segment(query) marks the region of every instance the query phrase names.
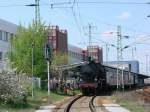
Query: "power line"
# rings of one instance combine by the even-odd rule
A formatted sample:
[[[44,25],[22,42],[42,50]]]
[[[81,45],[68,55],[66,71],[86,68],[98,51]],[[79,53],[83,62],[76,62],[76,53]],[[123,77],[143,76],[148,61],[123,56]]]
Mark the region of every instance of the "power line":
[[[146,34],[144,33],[148,34],[144,37],[148,37],[150,34],[147,32],[141,32],[138,30],[137,30],[127,27],[124,26],[125,29],[130,31],[131,32],[132,31],[133,32],[143,33]],[[103,25],[104,24],[110,26],[116,27],[118,25],[114,25],[104,21],[100,20],[97,21],[101,21]],[[137,44],[137,41],[135,41],[131,43],[128,45]],[[143,40],[144,41],[149,40],[150,38],[145,38],[147,39]],[[81,17],[81,12],[80,15]],[[86,18],[88,17],[83,17]],[[83,14],[82,13],[82,15],[83,15]]]
[[[98,19],[89,17],[83,14],[82,15],[83,16],[85,17],[83,18],[88,18],[93,19],[98,22],[100,22],[100,24],[102,24],[106,25],[110,27],[111,26],[114,28],[116,28],[118,25],[106,22],[105,20]],[[142,33],[140,34],[145,34],[146,33],[148,36],[150,33],[149,32],[145,32],[138,30],[124,26],[121,27],[131,32],[134,32],[135,34],[135,32],[139,34]],[[81,15],[81,13],[79,14]]]
[[[105,1],[100,1],[102,2],[98,1],[91,1],[89,2],[78,2],[78,4],[123,4],[121,5],[128,4],[132,5],[143,4],[150,4],[150,2],[145,3],[143,2],[119,2]]]
[[[103,1],[99,2],[101,1],[96,1],[82,2],[77,1],[76,3],[76,0],[72,1],[72,2],[71,1],[67,2],[54,2],[41,4],[41,6],[49,6],[47,5],[51,6],[50,5],[56,6],[61,5],[71,5],[72,4],[74,6],[76,4],[80,5],[81,4],[87,5],[88,4],[94,4],[92,5],[99,4],[107,4],[105,5],[109,4],[107,5],[111,4],[114,5],[112,4],[117,5],[117,4],[120,5],[149,5],[150,3],[150,2],[119,2],[107,1]],[[10,4],[8,5],[0,5],[0,7],[14,7],[23,6],[27,6],[23,4]],[[65,8],[64,6],[63,8]]]
[[[87,2],[77,2],[75,3],[82,4],[113,4],[126,5],[141,5],[150,4],[150,2],[120,2],[106,1],[89,1]],[[68,1],[70,2],[58,2],[52,3],[55,5],[66,5],[74,3],[74,1],[72,2]]]
[[[77,18],[76,14],[73,8],[71,8],[72,14],[76,25],[81,35],[81,29],[79,24]]]
[[[27,5],[15,4],[10,4],[8,5],[0,5],[0,7],[18,7],[27,6]]]
[[[40,4],[40,6],[49,6],[53,4],[53,8],[61,8],[59,9],[64,8],[68,8],[69,9],[73,7],[69,6],[58,6],[56,5],[61,5],[70,4],[74,3],[74,5],[77,4],[92,3],[90,4],[94,3],[92,4],[97,3],[126,3],[130,4],[128,3],[133,4],[150,4],[150,3],[144,3],[130,2],[113,2],[109,1],[103,2],[81,2],[74,0],[73,2],[69,1],[70,2],[56,2],[58,3],[54,2],[56,3],[50,3],[52,2],[48,3]],[[14,4],[11,4],[7,5],[0,5],[0,7],[15,7],[26,6],[30,6],[28,5]],[[105,24],[110,25],[115,27],[118,25],[113,25],[109,23],[102,21],[104,25]],[[134,32],[138,32],[138,33],[141,31],[134,30],[136,29],[126,28],[127,29],[130,31],[132,30]],[[146,33],[148,32],[140,32],[142,33]],[[34,4],[29,4],[32,5],[36,5]],[[77,16],[75,14],[72,15]],[[100,19],[99,21],[101,21]],[[80,15],[81,17],[81,14]]]
[[[72,9],[76,3],[76,0],[73,0]]]
[[[35,5],[36,3],[35,10],[35,16],[36,28],[38,24],[39,26],[40,20],[40,3],[39,5],[40,0],[35,0]]]
[[[0,5],[0,8],[15,7],[24,7],[31,6],[35,6],[34,2],[33,4],[25,4],[27,5],[21,4],[14,4],[4,5]],[[40,4],[40,6],[49,6],[47,7],[52,6],[53,6],[52,8],[72,8],[69,6],[54,6],[52,5],[54,4],[47,4],[43,3],[45,4]]]
[[[81,37],[82,37],[84,38],[80,41],[84,41],[84,46],[86,42],[85,41],[86,39],[84,37],[85,32],[83,26],[84,28],[83,23],[80,13],[80,8],[78,6],[78,0],[76,0],[76,4],[77,2],[76,7],[77,10],[75,11],[78,11],[78,19],[79,23],[77,23],[81,25],[79,25],[80,29],[80,33]],[[81,34],[83,33],[83,37]],[[82,32],[82,31],[83,31],[84,32]]]
[[[89,42],[89,47],[92,46],[92,36],[93,32],[92,34],[92,29],[96,27],[94,26],[90,23],[88,23],[88,27],[86,28],[88,28],[88,32]]]

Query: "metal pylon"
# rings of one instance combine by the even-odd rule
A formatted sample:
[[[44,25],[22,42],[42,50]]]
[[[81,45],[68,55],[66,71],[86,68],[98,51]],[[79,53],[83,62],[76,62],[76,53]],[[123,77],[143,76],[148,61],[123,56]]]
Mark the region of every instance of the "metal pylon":
[[[36,3],[35,10],[35,21],[37,27],[40,22],[40,3],[39,5],[40,0],[35,0],[35,5]]]
[[[117,29],[117,60],[120,61],[123,59],[122,54],[122,39],[121,30],[121,26],[118,26]]]

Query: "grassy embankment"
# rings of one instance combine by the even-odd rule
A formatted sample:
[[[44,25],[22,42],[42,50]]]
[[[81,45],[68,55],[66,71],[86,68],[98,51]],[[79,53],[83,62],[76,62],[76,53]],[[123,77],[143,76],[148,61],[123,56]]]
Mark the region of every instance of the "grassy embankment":
[[[119,104],[124,107],[128,109],[132,112],[149,112],[150,110],[150,105],[149,103],[145,103],[140,97],[139,95],[134,92],[126,92],[124,93],[117,93],[112,96],[113,101],[114,100]]]
[[[70,95],[66,95],[60,94],[62,95],[53,92],[52,91],[48,97],[47,92],[48,91],[41,90],[37,90],[36,89],[35,94],[34,98],[33,98],[30,96],[27,97],[27,103],[25,104],[7,104],[0,102],[0,112],[34,112],[37,108],[38,110],[39,106],[52,104],[52,103],[56,103],[56,102],[61,100],[69,96]],[[75,94],[78,94],[79,92],[79,90],[75,90]]]

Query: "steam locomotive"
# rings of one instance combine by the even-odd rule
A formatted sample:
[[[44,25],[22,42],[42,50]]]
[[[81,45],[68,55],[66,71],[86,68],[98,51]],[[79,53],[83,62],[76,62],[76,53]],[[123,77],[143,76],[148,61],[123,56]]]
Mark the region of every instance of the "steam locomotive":
[[[91,61],[87,63],[76,67],[76,71],[79,75],[77,76],[80,78],[80,82],[79,87],[81,88],[82,92],[82,94],[87,95],[91,94],[95,94],[99,91],[103,90],[104,87],[106,89],[108,87],[110,88],[117,87],[116,85],[120,86],[118,87],[133,86],[138,84],[138,74],[136,73],[130,72],[132,71],[127,71],[111,67],[100,64],[102,63],[97,63],[93,61]]]
[[[80,84],[79,85],[80,89],[81,87],[82,92],[84,95],[89,94],[94,94],[96,93],[96,89],[99,87],[103,87],[101,86],[106,85],[106,80],[105,69],[100,63],[96,63],[93,61],[88,62],[87,64],[79,66],[76,68],[78,73],[81,80]]]

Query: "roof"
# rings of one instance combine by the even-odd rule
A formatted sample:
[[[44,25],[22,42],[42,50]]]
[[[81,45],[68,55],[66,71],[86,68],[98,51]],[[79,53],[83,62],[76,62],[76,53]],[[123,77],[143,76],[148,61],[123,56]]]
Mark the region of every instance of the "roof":
[[[150,78],[150,76],[143,74],[136,73],[134,72],[130,72],[133,74],[137,75],[138,77],[146,79],[146,78]],[[117,69],[118,68],[116,68],[111,66],[103,65],[105,67],[113,69]],[[127,70],[123,70],[123,71],[128,72]],[[122,69],[118,69],[119,70],[120,70]]]
[[[139,77],[146,79],[146,78],[150,78],[150,76],[142,74],[138,74],[138,78]]]
[[[14,35],[17,31],[17,25],[2,19],[0,19],[0,30],[5,31],[10,33],[14,33]]]

